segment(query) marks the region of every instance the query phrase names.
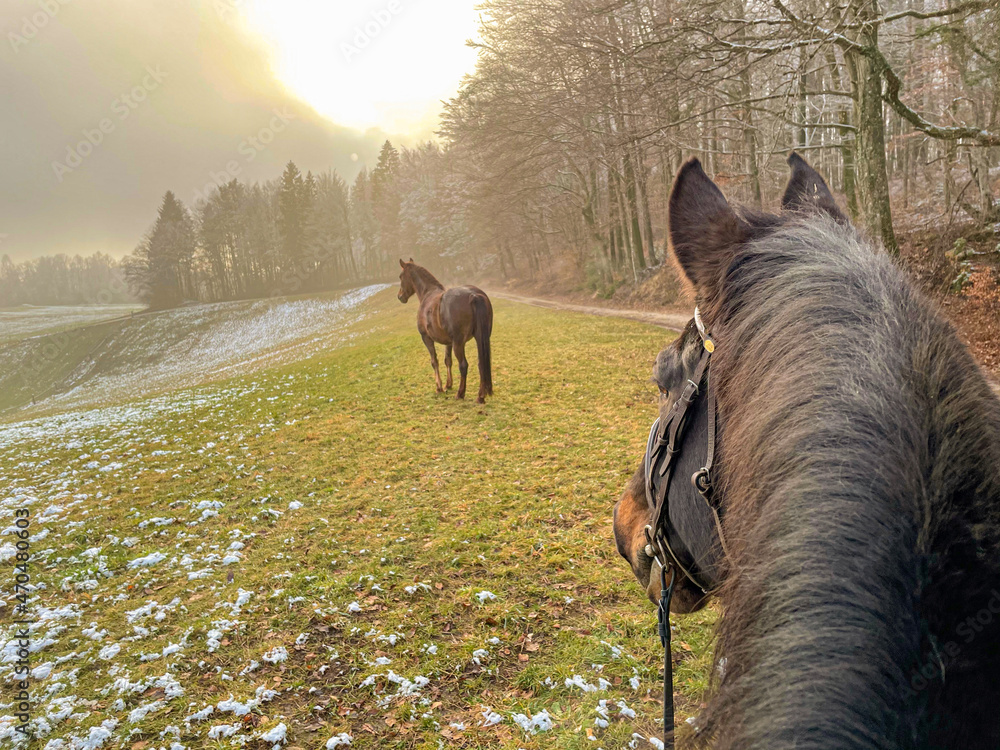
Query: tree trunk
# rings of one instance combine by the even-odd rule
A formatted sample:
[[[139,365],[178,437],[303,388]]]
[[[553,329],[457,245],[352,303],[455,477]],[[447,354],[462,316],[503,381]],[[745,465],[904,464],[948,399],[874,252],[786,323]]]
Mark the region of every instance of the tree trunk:
[[[638,281],[635,253],[631,249],[633,246],[630,240],[630,226],[629,217],[624,194],[624,190],[621,184],[621,179],[616,175],[615,179],[618,213],[620,217],[619,234],[620,241],[619,246],[622,261],[629,260],[633,276],[633,280]]]
[[[640,269],[645,269],[646,263],[643,251],[639,216],[636,192],[636,182],[635,173],[629,153],[626,149],[623,155],[624,165],[624,174],[626,198],[626,209],[628,213],[633,252],[636,266]]]
[[[948,140],[945,145],[945,193],[946,213],[950,215],[955,203],[957,186],[954,178],[953,169],[959,161],[957,141],[953,140]],[[951,101],[949,108],[952,122],[956,121],[958,104],[953,92],[948,91]]]
[[[989,148],[974,148],[970,150],[968,159],[971,175],[976,183],[979,194],[979,214],[977,218],[981,224],[985,225],[993,222],[993,208],[992,193],[989,176]]]
[[[838,106],[837,121],[842,127],[838,130],[840,143],[839,147],[841,158],[841,188],[845,194],[849,214],[852,220],[858,220],[858,210],[856,190],[854,148],[855,141],[851,128],[851,107],[845,103]],[[830,47],[827,56],[827,61],[830,67],[831,77],[836,91],[841,91],[845,90],[840,64],[838,63],[834,49]]]
[[[637,183],[643,216],[644,227],[650,265],[655,265],[657,261],[656,257],[648,191],[648,183],[645,164],[641,153],[637,149],[636,160]]]
[[[804,148],[808,146],[807,118],[808,118],[807,95],[807,77],[805,69],[808,59],[804,50],[803,50],[800,57],[800,69],[798,77],[798,114],[799,122],[797,134],[797,147]]]
[[[901,166],[903,185],[903,204],[904,208],[909,208],[910,178],[910,140],[904,133],[902,145],[902,159]]]
[[[860,50],[851,48],[844,50],[853,89],[855,136],[856,185],[859,213],[862,224],[873,239],[881,243],[890,254],[898,256],[898,247],[893,229],[887,172],[885,140],[885,128],[882,93],[882,74],[874,59]],[[862,27],[856,42],[866,48],[878,49],[877,27],[867,25]],[[879,12],[874,3],[864,3],[858,20],[865,21],[864,15]]]
[[[751,197],[754,206],[759,209],[762,205],[762,195],[757,153],[757,136],[756,129],[753,123],[753,114],[749,106],[744,110],[743,127],[743,137],[746,150],[745,162],[749,183]],[[747,87],[747,95],[749,95],[749,87]]]
[[[622,233],[621,219],[619,207],[619,198],[618,179],[613,169],[609,169],[607,184],[609,223],[609,244],[613,266],[617,268],[623,265],[626,254],[626,242]]]

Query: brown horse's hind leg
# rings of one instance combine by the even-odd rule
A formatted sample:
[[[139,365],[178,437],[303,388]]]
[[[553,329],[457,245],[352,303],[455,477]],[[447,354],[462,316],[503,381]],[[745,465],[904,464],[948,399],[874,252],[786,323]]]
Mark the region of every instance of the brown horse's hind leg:
[[[454,352],[458,360],[459,365],[460,379],[459,389],[456,396],[457,399],[464,399],[466,390],[466,386],[468,367],[468,363],[464,352],[465,342],[454,341]]]
[[[447,371],[446,390],[450,390],[453,386],[452,369],[452,344],[446,345],[444,362]]]
[[[439,393],[443,392],[442,383],[439,370],[439,365],[434,341],[430,337],[425,334],[421,333],[422,338],[429,352],[436,382],[436,389]]]

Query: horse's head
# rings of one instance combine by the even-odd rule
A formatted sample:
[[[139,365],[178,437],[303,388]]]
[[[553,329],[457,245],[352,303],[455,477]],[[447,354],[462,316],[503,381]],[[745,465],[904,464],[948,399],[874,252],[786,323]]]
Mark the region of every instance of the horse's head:
[[[661,585],[660,565],[650,553],[645,528],[652,523],[652,512],[647,502],[645,486],[644,461],[640,461],[639,467],[625,488],[614,510],[614,534],[618,551],[629,563],[636,577],[654,604],[659,601]],[[694,375],[702,349],[702,341],[693,319],[678,338],[659,354],[653,369],[653,379],[660,391],[660,417],[664,418],[687,382]],[[688,613],[700,609],[708,599],[699,588],[681,574],[677,579],[670,609],[676,613]],[[691,440],[703,438],[692,435]]]
[[[678,173],[670,199],[669,232],[671,248],[680,270],[694,289],[707,331],[725,327],[718,304],[720,287],[732,265],[739,263],[740,249],[781,225],[790,214],[814,211],[824,212],[841,222],[847,223],[821,176],[794,152],[789,158],[792,174],[782,200],[783,217],[734,211],[716,185],[705,174],[696,158],[688,162]],[[719,545],[715,527],[703,520],[704,501],[690,480],[707,451],[708,430],[703,412],[686,431],[671,482],[668,522],[682,531],[684,546],[713,567],[713,577],[722,570]],[[625,488],[614,509],[614,536],[619,553],[628,561],[636,577],[653,602],[658,603],[661,592],[660,565],[652,553],[646,531],[653,522],[653,513],[646,495],[646,466],[644,460]],[[695,377],[705,344],[693,319],[679,337],[658,355],[652,376],[660,391],[660,416],[663,423],[685,387]],[[679,614],[695,611],[705,604],[707,595],[678,569],[671,610]],[[724,492],[717,491],[711,502],[724,509]],[[725,441],[720,427],[715,437],[718,445]],[[725,341],[713,337],[713,344],[724,347]],[[696,578],[705,571],[692,571]]]
[[[400,274],[400,288],[397,294],[399,301],[405,304],[412,295],[416,293],[416,288],[413,276],[414,261],[411,257],[408,263],[399,258],[399,263],[402,270]]]

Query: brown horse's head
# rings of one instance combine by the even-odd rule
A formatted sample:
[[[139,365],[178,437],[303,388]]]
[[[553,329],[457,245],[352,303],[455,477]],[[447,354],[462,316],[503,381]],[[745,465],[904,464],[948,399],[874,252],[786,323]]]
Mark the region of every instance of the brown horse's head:
[[[412,269],[414,265],[414,261],[411,257],[408,263],[399,258],[399,263],[402,270],[400,274],[400,288],[397,294],[399,301],[405,304],[412,295],[416,293],[416,288],[412,273]]]
[[[647,503],[642,460],[626,486],[614,509],[614,536],[619,553],[628,561],[634,574],[652,602],[658,603],[661,589],[660,565],[647,551],[644,528],[652,522],[652,513]],[[660,353],[654,366],[653,377],[660,391],[660,413],[661,419],[680,394],[681,390],[696,369],[703,344],[693,319],[679,337]],[[678,575],[670,609],[677,614],[693,612],[703,607],[707,597],[683,575]]]
[[[670,201],[669,232],[671,249],[682,272],[695,291],[702,313],[714,311],[718,282],[743,245],[773,230],[790,216],[802,212],[818,211],[827,213],[839,222],[847,223],[821,176],[794,152],[789,159],[792,175],[782,201],[784,216],[757,215],[734,211],[695,159],[686,164],[677,177]],[[655,561],[647,544],[645,529],[652,521],[652,512],[647,501],[643,465],[640,461],[640,466],[626,486],[614,509],[614,536],[619,553],[628,561],[636,578],[655,604],[659,601],[661,590],[660,564]],[[660,414],[663,418],[696,370],[702,347],[702,340],[693,319],[681,335],[658,355],[653,378],[660,390]],[[706,595],[679,571],[670,608],[675,613],[693,612],[705,605]],[[724,505],[725,500],[718,491],[713,500]],[[704,549],[710,540],[692,540]],[[687,438],[693,441],[705,439],[700,435]],[[725,442],[721,432],[716,439]],[[713,321],[708,318],[709,330]]]

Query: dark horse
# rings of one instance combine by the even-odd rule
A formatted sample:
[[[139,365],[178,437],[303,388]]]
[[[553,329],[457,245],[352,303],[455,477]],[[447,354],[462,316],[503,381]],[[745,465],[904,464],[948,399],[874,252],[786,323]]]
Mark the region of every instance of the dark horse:
[[[897,265],[850,226],[817,173],[795,154],[780,217],[733,209],[694,159],[681,168],[670,199],[669,237],[675,259],[695,291],[701,317],[715,347],[710,372],[718,423],[712,500],[723,518],[715,558],[719,567],[721,618],[717,634],[717,666],[709,701],[686,738],[694,746],[734,749],[999,748],[1000,739],[1000,402],[952,327],[914,287]],[[652,564],[643,531],[650,518],[641,469],[627,486],[615,509],[615,537],[619,549],[654,602],[660,597],[659,569]],[[657,360],[654,376],[665,395],[662,415],[691,376],[703,345],[693,324]],[[697,610],[705,596],[689,580],[679,580],[674,612]]]
[[[438,393],[452,387],[452,349],[459,360],[460,383],[456,398],[461,399],[465,397],[468,363],[465,354],[465,343],[473,337],[477,343],[480,384],[477,402],[484,403],[486,395],[493,395],[490,342],[493,320],[492,305],[486,293],[474,286],[460,286],[447,289],[426,269],[415,264],[411,258],[409,262],[399,261],[402,268],[398,298],[404,304],[413,294],[417,294],[419,301],[417,328],[430,355]],[[445,345],[446,386],[442,385],[435,343]]]

